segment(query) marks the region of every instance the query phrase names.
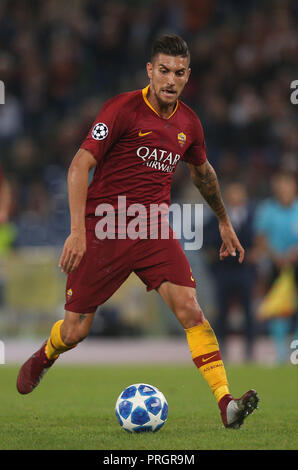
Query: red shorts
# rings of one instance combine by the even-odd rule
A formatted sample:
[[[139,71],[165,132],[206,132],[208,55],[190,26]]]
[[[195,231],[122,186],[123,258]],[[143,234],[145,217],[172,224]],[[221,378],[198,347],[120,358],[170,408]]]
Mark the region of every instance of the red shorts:
[[[147,287],[147,291],[158,288],[163,281],[169,281],[175,284],[196,288],[196,283],[192,275],[190,265],[178,240],[173,237],[173,232],[170,228],[170,239],[138,239],[134,240],[128,239],[110,239],[100,240],[96,237],[94,228],[86,229],[86,251],[77,269],[72,273],[68,275],[66,289],[66,298],[65,309],[72,312],[83,313],[93,313],[97,308],[111,297],[120,287],[132,272],[135,272]]]

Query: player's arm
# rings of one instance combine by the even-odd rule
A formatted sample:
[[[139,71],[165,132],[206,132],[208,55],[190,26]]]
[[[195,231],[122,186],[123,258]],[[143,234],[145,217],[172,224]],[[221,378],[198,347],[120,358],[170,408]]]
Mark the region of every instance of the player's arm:
[[[59,266],[64,273],[69,273],[75,270],[79,264],[85,252],[86,248],[85,217],[86,202],[88,187],[88,176],[89,172],[97,163],[92,154],[88,151],[81,148],[74,157],[68,171],[68,191],[71,225],[71,232],[68,238],[66,239],[61,257],[60,256]]]
[[[192,164],[188,164],[191,174],[192,181],[215,214],[218,219],[219,225],[219,229],[222,240],[222,244],[220,250],[220,258],[221,260],[229,256],[236,256],[236,249],[239,253],[239,262],[242,263],[244,256],[244,250],[237,237],[231,223],[224,205],[220,190],[216,172],[207,159],[203,164],[196,166]]]

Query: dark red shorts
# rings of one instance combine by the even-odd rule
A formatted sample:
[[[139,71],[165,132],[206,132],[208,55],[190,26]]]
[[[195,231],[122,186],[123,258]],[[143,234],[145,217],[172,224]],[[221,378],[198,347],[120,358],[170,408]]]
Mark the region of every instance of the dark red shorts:
[[[172,230],[170,230],[170,239],[139,239],[135,240],[127,239],[110,239],[100,240],[96,237],[94,228],[86,230],[87,249],[77,269],[72,273],[68,275],[66,289],[66,298],[65,309],[72,312],[83,313],[92,313],[102,304],[110,298],[120,287],[132,272],[135,272],[147,287],[147,291],[158,288],[163,281],[169,281],[175,284],[196,288],[196,283],[192,275],[189,262],[178,240],[174,238]]]

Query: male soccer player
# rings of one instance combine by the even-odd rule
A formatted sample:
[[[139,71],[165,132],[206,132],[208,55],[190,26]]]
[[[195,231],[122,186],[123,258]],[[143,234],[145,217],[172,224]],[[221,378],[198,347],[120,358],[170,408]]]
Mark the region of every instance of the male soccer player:
[[[74,347],[88,335],[97,307],[110,298],[133,270],[147,286],[147,291],[155,288],[177,317],[185,331],[191,354],[194,362],[208,383],[218,403],[224,427],[239,428],[246,417],[257,407],[258,397],[254,390],[250,390],[239,399],[234,399],[230,394],[224,366],[216,337],[197,300],[194,280],[189,263],[178,241],[170,230],[168,239],[141,236],[136,239],[125,236],[125,230],[118,205],[119,196],[125,197],[126,205],[141,204],[148,209],[154,204],[169,203],[172,177],[179,160],[185,161],[189,166],[192,180],[217,216],[222,240],[219,256],[223,260],[228,256],[236,256],[236,249],[239,254],[239,263],[243,261],[244,251],[229,220],[220,192],[216,174],[206,157],[205,145],[202,127],[197,115],[178,99],[190,75],[190,56],[187,44],[182,38],[174,35],[165,35],[155,41],[147,71],[150,82],[145,89],[121,94],[107,101],[101,109],[90,131],[70,165],[68,176],[69,201],[71,218],[71,232],[65,243],[59,264],[63,272],[67,274],[65,317],[54,324],[49,338],[42,346],[21,368],[17,380],[18,391],[23,394],[30,393],[37,385],[43,375],[62,353]],[[95,235],[101,213],[97,208],[102,204],[110,204],[115,210],[119,222],[112,237],[104,239]],[[95,171],[92,181],[88,189],[88,173],[95,166]],[[156,223],[160,227],[162,222],[159,218]]]

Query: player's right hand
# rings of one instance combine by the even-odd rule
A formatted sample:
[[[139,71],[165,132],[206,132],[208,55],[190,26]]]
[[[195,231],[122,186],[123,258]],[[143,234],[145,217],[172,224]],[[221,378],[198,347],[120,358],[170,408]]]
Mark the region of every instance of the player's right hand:
[[[63,273],[68,274],[74,271],[78,266],[86,250],[86,235],[84,230],[79,232],[72,232],[66,240],[63,249],[58,265]]]
[[[239,263],[242,263],[244,258],[245,252],[244,248],[242,247],[229,219],[228,221],[222,222],[219,223],[219,229],[222,240],[222,244],[220,248],[220,260],[223,260],[229,256],[236,257],[236,249],[239,253],[239,257],[238,259]]]

